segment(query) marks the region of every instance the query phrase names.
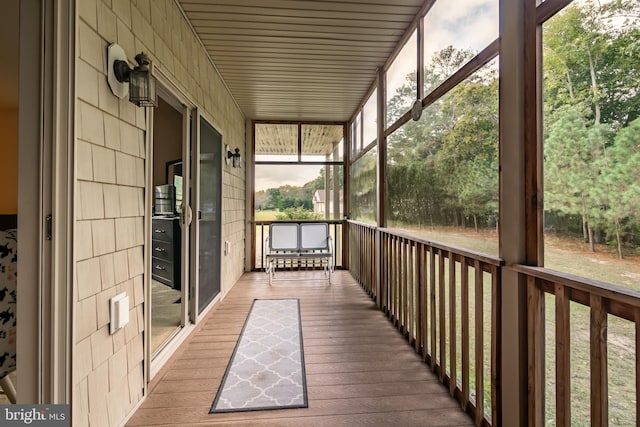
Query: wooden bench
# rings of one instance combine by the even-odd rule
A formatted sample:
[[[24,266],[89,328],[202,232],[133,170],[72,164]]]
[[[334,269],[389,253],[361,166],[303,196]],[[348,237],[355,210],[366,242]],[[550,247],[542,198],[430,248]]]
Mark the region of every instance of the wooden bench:
[[[269,276],[270,285],[280,260],[290,260],[299,264],[301,260],[320,260],[330,285],[333,266],[332,239],[329,232],[329,227],[328,223],[307,222],[295,223],[288,222],[284,223],[274,223],[269,226],[269,233],[265,240],[266,271]]]

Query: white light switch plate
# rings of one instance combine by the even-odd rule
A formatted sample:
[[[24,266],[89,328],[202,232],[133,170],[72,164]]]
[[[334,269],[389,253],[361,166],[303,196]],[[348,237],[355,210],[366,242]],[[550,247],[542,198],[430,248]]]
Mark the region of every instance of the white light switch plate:
[[[124,292],[115,296],[110,299],[110,334],[114,334],[118,330],[125,326],[129,321],[129,296]]]

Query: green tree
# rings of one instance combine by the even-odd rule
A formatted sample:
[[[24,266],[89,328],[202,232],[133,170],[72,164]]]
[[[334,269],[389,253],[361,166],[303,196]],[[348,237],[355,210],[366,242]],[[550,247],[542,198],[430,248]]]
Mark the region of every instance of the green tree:
[[[267,190],[267,201],[265,204],[265,209],[277,209],[281,203],[282,196],[279,188],[271,188]]]
[[[390,221],[408,225],[465,225],[465,218],[472,218],[475,228],[479,228],[479,222],[495,224],[497,216],[498,178],[498,82],[496,70],[493,63],[476,73],[424,110],[421,120],[408,122],[388,137],[387,200]],[[427,87],[434,88],[448,77],[472,56],[474,52],[459,50],[449,47],[434,55],[426,71]],[[416,95],[411,92],[412,84],[401,87],[388,106],[390,110],[406,104],[400,99]],[[415,78],[415,72],[407,77],[408,81]]]
[[[305,209],[301,206],[296,207],[289,207],[280,212],[276,216],[276,220],[300,220],[311,219],[316,220],[321,219],[321,215],[309,210]]]
[[[446,188],[448,193],[456,196],[450,198],[451,208],[460,213],[462,223],[468,215],[473,218],[475,228],[478,229],[478,216],[495,218],[497,214],[498,196],[498,85],[497,75],[488,82],[473,78],[457,86],[446,96],[442,109],[445,115],[450,116],[453,126],[444,135],[442,147],[437,157],[437,164],[441,175],[445,176]]]
[[[545,119],[545,202],[548,209],[559,211],[568,216],[580,215],[583,222],[583,232],[591,250],[595,249],[593,236],[595,228],[608,230],[615,235],[619,254],[622,255],[622,236],[623,222],[629,222],[628,218],[621,216],[615,206],[619,201],[614,193],[617,187],[613,179],[619,166],[611,158],[608,152],[614,143],[615,132],[625,127],[637,117],[640,110],[640,47],[639,6],[630,2],[613,1],[605,5],[591,1],[569,6],[560,14],[545,23],[543,40]],[[566,156],[576,156],[573,165],[566,166]],[[558,140],[556,136],[562,133],[572,139]],[[627,21],[625,25],[619,25],[621,16]],[[563,187],[562,180],[570,184]],[[572,138],[571,131],[578,133]],[[576,195],[580,202],[576,204]]]
[[[545,205],[546,209],[559,211],[566,215],[577,214],[581,216],[585,238],[588,242],[591,251],[595,251],[593,235],[593,228],[599,217],[598,213],[602,204],[598,197],[602,192],[596,187],[601,182],[598,178],[599,139],[594,137],[589,138],[589,131],[586,125],[586,120],[581,111],[574,107],[568,107],[557,112],[546,136],[544,147],[544,169]]]
[[[610,222],[614,224],[614,230],[619,257],[623,259],[623,249],[622,234],[625,228],[630,229],[638,223],[637,213],[640,209],[640,117],[617,133],[614,143],[609,151],[611,165],[604,177],[609,190],[607,194],[608,207],[606,215]]]

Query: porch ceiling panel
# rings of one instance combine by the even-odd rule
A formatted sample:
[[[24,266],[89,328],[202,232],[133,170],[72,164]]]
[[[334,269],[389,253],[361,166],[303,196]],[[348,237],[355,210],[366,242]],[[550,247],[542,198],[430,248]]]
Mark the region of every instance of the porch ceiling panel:
[[[424,0],[353,0],[345,1],[323,0],[177,0],[209,53],[243,112],[249,119],[268,120],[348,121],[376,77],[376,69],[384,64],[423,5]]]
[[[255,127],[255,153],[269,155],[298,155],[298,124],[268,123],[258,123]],[[343,139],[343,125],[302,124],[301,131],[302,155],[320,156],[327,156],[332,154],[337,146]]]

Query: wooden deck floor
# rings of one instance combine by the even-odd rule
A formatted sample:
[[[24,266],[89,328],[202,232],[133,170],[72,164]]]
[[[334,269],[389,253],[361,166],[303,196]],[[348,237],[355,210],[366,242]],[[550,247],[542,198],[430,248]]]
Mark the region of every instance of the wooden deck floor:
[[[473,425],[471,418],[460,409],[459,403],[453,399],[408,344],[346,271],[337,271],[331,286],[319,279],[320,272],[280,273],[271,288],[264,273],[245,274],[218,307],[214,309],[154,380],[148,398],[127,425],[132,426],[162,425],[189,426],[300,426],[454,426]],[[300,298],[309,408],[220,414],[208,413],[252,302],[256,298]]]

